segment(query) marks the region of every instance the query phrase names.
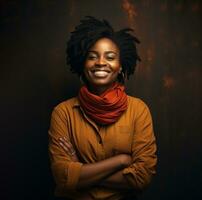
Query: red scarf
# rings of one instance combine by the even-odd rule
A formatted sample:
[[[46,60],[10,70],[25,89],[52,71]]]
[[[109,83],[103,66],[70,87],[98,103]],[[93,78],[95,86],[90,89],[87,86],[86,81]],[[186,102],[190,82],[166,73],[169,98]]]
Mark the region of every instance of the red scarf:
[[[122,114],[127,108],[127,96],[125,92],[125,87],[122,85],[118,83],[114,83],[112,86],[99,96],[96,95],[90,92],[85,85],[81,87],[78,97],[80,102],[80,104],[86,114],[87,115],[98,124],[107,125],[116,122]]]

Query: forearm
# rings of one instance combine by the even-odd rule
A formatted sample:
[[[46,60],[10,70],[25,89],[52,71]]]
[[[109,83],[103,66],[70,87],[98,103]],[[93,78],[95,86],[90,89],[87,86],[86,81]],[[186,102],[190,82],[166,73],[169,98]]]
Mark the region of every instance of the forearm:
[[[122,173],[122,169],[121,169],[110,176],[101,181],[99,185],[102,186],[109,188],[116,189],[131,189],[131,187],[129,183],[128,183],[126,179],[123,175]]]
[[[125,155],[118,155],[113,157],[112,157],[98,162],[89,164],[85,164],[82,166],[80,175],[79,180],[77,186],[80,189],[88,187],[92,185],[98,184],[104,179],[105,179],[116,172],[126,167],[130,162],[130,160],[128,163],[122,160],[126,158]]]
[[[77,189],[81,190],[89,187],[93,185],[98,184],[104,179],[110,176],[116,172],[130,165],[132,161],[132,159],[130,155],[126,154],[119,154],[114,156],[98,162],[87,164],[83,164],[79,170],[79,174],[78,181],[76,185]],[[70,142],[65,138],[60,138],[59,144],[60,144],[67,154],[68,155],[70,154],[72,161],[76,162],[80,162],[76,154],[72,154],[71,152],[75,152],[75,151]]]

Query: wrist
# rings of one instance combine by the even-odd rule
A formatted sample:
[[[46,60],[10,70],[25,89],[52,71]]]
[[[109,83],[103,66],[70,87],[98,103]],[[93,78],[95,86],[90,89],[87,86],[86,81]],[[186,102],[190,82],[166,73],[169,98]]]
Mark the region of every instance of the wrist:
[[[118,155],[119,157],[119,161],[121,168],[123,168],[127,167],[131,164],[132,160],[131,156],[127,154],[122,154]]]

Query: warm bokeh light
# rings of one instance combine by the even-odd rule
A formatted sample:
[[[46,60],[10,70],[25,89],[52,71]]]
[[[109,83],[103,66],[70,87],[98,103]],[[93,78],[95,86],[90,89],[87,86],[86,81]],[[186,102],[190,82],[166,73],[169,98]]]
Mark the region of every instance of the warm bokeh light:
[[[170,89],[174,87],[176,82],[173,77],[169,75],[165,75],[163,78],[163,84],[166,89]]]
[[[193,3],[191,7],[192,12],[199,12],[200,8],[200,7],[199,3],[195,2],[197,3]]]
[[[135,8],[134,4],[133,4],[128,0],[123,0],[122,3],[122,7],[123,9],[126,13],[127,14],[128,22],[130,26],[130,27],[134,28],[135,17],[138,15],[137,10]]]

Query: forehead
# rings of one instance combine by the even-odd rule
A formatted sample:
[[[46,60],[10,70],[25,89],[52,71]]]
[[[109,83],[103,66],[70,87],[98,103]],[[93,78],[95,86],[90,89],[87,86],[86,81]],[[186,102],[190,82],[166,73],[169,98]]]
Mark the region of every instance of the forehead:
[[[108,51],[119,52],[119,48],[118,47],[111,39],[107,38],[100,38],[102,39],[98,39],[90,49],[90,51]]]

